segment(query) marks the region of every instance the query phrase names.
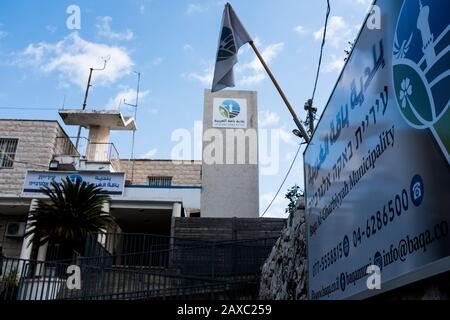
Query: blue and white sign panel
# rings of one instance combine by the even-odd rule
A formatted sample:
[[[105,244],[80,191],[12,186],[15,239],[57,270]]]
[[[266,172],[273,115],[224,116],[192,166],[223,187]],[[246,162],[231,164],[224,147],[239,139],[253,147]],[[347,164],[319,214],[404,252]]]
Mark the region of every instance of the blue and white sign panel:
[[[410,0],[404,1],[380,0],[375,3],[381,11],[381,28],[374,29],[365,24],[359,35],[352,53],[337,83],[310,143],[304,154],[309,275],[309,298],[317,299],[365,298],[446,271],[450,270],[450,109],[450,0]],[[376,265],[381,271],[381,290],[369,290],[367,266]]]
[[[41,187],[50,187],[51,182],[54,181],[60,182],[68,178],[73,181],[78,180],[100,187],[106,191],[111,195],[123,195],[125,177],[124,173],[115,173],[99,171],[74,172],[52,171],[28,171],[25,180],[23,190],[23,195],[31,195],[41,193]]]

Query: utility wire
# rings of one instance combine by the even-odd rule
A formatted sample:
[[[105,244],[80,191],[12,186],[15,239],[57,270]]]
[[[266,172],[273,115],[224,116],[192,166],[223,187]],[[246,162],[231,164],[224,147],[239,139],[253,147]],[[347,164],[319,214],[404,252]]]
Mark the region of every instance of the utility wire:
[[[39,111],[45,110],[52,111],[59,110],[56,108],[50,108],[32,107],[0,107],[0,109],[5,110],[41,110]]]
[[[260,217],[263,217],[268,211],[279,194],[290,173],[295,163],[301,149],[302,145],[303,144],[300,144],[293,160],[282,182],[274,197],[262,214]]]
[[[311,99],[313,103],[314,101],[315,95],[321,66],[322,61],[323,51],[326,40],[326,36],[327,30],[328,20],[330,13],[330,2],[331,1],[327,0],[327,10],[325,20],[324,31],[323,36],[320,53],[318,66],[316,76],[315,82]]]
[[[48,166],[27,161],[22,161],[16,160],[9,155],[5,153],[1,155],[5,157],[7,157],[6,158],[14,164],[14,163],[18,163],[23,164],[35,166],[44,168],[48,168]],[[5,168],[0,168],[1,169],[12,169],[10,168]]]
[[[316,90],[321,67],[324,46],[325,46],[328,21],[331,9],[329,0],[327,0],[327,9],[325,19],[324,30],[322,42],[320,52],[318,65],[312,96],[311,100],[313,103],[315,96]],[[274,197],[262,214],[261,217],[263,217],[268,211],[279,194],[291,171],[295,163],[301,148],[302,144],[300,144],[296,154],[290,166],[288,171]],[[316,115],[314,115],[314,120],[316,120]]]

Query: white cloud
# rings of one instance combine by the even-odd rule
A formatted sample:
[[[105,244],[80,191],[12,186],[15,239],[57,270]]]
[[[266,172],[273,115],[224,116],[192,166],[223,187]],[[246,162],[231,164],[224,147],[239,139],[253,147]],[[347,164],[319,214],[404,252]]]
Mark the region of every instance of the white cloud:
[[[283,49],[284,48],[284,44],[285,43],[281,42],[280,43],[272,44],[264,48],[261,54],[263,57],[266,63],[269,63],[274,60]],[[254,71],[256,72],[263,71],[263,67],[261,63],[257,57],[255,57],[248,65],[243,67],[245,69],[246,67],[250,68]]]
[[[57,27],[53,25],[48,25],[45,27],[48,32],[52,34],[56,32],[57,31]]]
[[[265,79],[266,77],[265,71],[261,63],[256,56],[251,62],[241,65],[237,65],[236,70],[244,74],[238,82],[239,85],[254,85],[259,83]],[[284,43],[280,42],[266,46],[262,51],[261,55],[262,55],[266,63],[268,64],[275,59],[284,48]],[[250,71],[250,74],[245,74],[246,71]]]
[[[244,76],[238,81],[239,85],[244,86],[248,86],[255,85],[265,80],[266,76],[264,73],[260,72],[252,75]]]
[[[236,81],[239,86],[254,85],[259,83],[266,79],[266,74],[264,68],[256,56],[254,59],[247,63],[239,63],[234,67],[237,74],[239,74],[238,80]],[[183,77],[192,80],[198,81],[205,86],[209,86],[212,84],[214,73],[214,64],[211,60],[208,65],[204,68],[202,72],[192,72],[188,74],[182,74]],[[284,48],[284,42],[273,44],[267,46],[262,50],[261,54],[266,62],[269,63],[275,59]]]
[[[110,99],[109,100],[105,107],[105,109],[114,110],[118,110],[120,105],[120,109],[127,108],[129,107],[123,103],[125,102],[130,104],[134,104],[136,99],[136,89],[125,87],[120,91],[119,91],[115,97]],[[150,90],[144,90],[146,91],[141,91],[139,95],[140,102],[143,102],[146,96],[150,95]]]
[[[152,61],[152,64],[155,66],[161,65],[161,64],[164,60],[164,58],[160,57],[156,57],[158,58],[154,58]]]
[[[260,111],[259,120],[259,127],[264,128],[262,127],[271,126],[278,124],[278,123],[280,119],[279,115],[275,112],[272,112],[268,110],[266,110],[261,112]]]
[[[145,5],[143,4],[141,4],[139,8],[139,11],[142,16],[145,12]]]
[[[204,12],[208,10],[209,6],[205,4],[193,3],[189,3],[191,4],[188,4],[186,11],[187,14],[200,13]]]
[[[337,57],[336,55],[332,54],[331,53],[329,61],[326,63],[323,69],[323,73],[339,72],[341,71],[345,63],[344,58],[342,57]]]
[[[190,44],[186,44],[183,46],[183,50],[189,52],[187,51],[192,51],[194,50],[192,46]]]
[[[287,214],[286,215],[285,210],[288,205],[288,200],[287,200],[282,192],[279,193],[275,199],[267,212],[264,216],[265,217],[269,217],[286,218]],[[261,210],[265,210],[270,203],[274,198],[275,194],[273,193],[267,193],[260,196],[261,208]]]
[[[97,32],[98,35],[112,40],[131,40],[135,37],[134,36],[133,32],[129,29],[123,32],[116,32],[111,29],[111,27],[112,17],[108,16],[103,16],[105,17],[97,17],[97,19],[98,23],[96,24]]]
[[[339,16],[333,16],[329,19],[327,30],[326,41],[336,48],[346,46],[348,41],[353,41],[355,33],[355,28],[351,26],[350,27],[343,17]],[[321,41],[323,37],[324,27],[321,28],[313,33],[315,40],[319,40]]]
[[[208,67],[204,68],[203,72],[199,73],[192,72],[188,74],[183,74],[182,76],[190,80],[196,81],[200,82],[203,86],[208,87],[212,85],[213,77],[213,73],[214,71],[213,66],[209,65]]]
[[[286,130],[282,128],[280,128],[279,131],[280,139],[285,143],[290,145],[294,145],[298,144],[294,141],[294,137],[295,137],[292,132]]]
[[[250,45],[245,45],[239,49],[238,53],[239,57],[241,55],[243,55],[248,51],[252,50],[252,49]],[[262,47],[262,43],[261,39],[257,36],[255,37],[254,37],[253,41],[256,47],[258,48]],[[253,50],[252,53],[253,55]]]
[[[34,67],[44,73],[50,73],[55,72],[59,74],[61,83],[65,85],[72,83],[84,90],[89,72],[89,68],[93,67],[95,68],[103,66],[102,57],[109,57],[106,69],[102,71],[94,72],[93,83],[98,86],[108,86],[130,73],[133,63],[125,48],[86,41],[75,32],[70,34],[60,41],[55,43],[42,42],[35,44],[32,43],[20,54],[16,63],[22,66]]]
[[[148,151],[144,154],[140,157],[144,159],[149,159],[153,158],[157,153],[158,151],[159,150],[155,148],[153,149],[152,149]]]
[[[293,28],[294,33],[295,32],[301,34],[305,34],[306,32],[305,27],[301,25],[299,25]]]

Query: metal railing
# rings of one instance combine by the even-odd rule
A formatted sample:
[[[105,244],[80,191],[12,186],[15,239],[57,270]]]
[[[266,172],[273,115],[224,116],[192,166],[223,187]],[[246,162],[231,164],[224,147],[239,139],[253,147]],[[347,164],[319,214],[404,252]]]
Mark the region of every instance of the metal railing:
[[[52,300],[73,299],[77,300],[178,299],[246,299],[257,298],[261,268],[268,255],[276,238],[232,241],[203,241],[175,238],[153,235],[127,234],[102,234],[86,238],[85,255],[62,261],[37,261],[8,258],[0,258],[0,300]],[[70,290],[67,285],[69,279],[68,268],[71,264],[80,267],[81,288]]]
[[[113,143],[105,143],[93,142],[89,142],[87,147],[86,156],[87,160],[91,161],[100,162],[111,162],[116,159],[119,159],[119,154]]]
[[[86,147],[88,143],[88,139],[84,138],[80,139],[81,143],[79,145],[78,150],[75,146],[74,139],[76,138],[64,137],[56,137],[55,147],[54,154],[56,156],[80,156],[85,154]]]
[[[143,234],[109,234],[87,236],[84,256],[78,261],[89,265],[108,266],[159,268],[166,268],[177,271],[182,274],[215,278],[254,274],[258,274],[263,264],[269,255],[277,238],[219,241],[207,241]]]
[[[88,139],[84,137],[80,137],[78,145],[78,150],[75,146],[76,137],[57,137],[55,147],[54,156],[79,156],[93,162],[110,162],[116,170],[120,172],[120,158],[119,153],[113,143],[106,143],[92,142]]]
[[[167,269],[159,270],[110,267],[99,267],[87,264],[80,264],[80,279],[76,280],[80,282],[80,288],[69,289],[68,283],[74,281],[69,273],[69,263],[55,262],[45,262],[5,258],[2,267],[6,274],[0,277],[0,301],[21,300],[108,300],[163,299],[222,299],[254,297],[258,289],[258,278],[229,280],[219,279],[211,279],[180,274]]]
[[[188,297],[193,293],[206,295],[211,294],[210,289],[214,288],[216,295],[221,288],[223,292],[229,290],[231,285],[237,286],[238,283],[228,283],[224,281],[207,279],[181,275],[164,270],[158,271],[121,268],[114,267],[106,268],[100,268],[90,265],[80,264],[80,288],[69,289],[68,282],[73,281],[68,273],[70,264],[58,262],[42,262],[38,261],[4,258],[2,262],[2,269],[4,273],[0,278],[0,301],[21,300],[92,300],[115,299],[175,299],[181,296]]]

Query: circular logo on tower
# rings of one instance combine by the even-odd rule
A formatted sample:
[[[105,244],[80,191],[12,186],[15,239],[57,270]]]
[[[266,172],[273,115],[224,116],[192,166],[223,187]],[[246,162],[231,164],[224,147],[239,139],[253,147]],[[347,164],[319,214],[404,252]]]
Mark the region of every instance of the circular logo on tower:
[[[450,140],[449,142],[450,130],[448,124],[450,120],[449,106],[450,102],[450,76],[449,72],[450,66],[450,30],[449,26],[450,16],[442,12],[448,12],[448,0],[412,0],[403,2],[397,23],[393,47],[392,72],[395,95],[399,109],[403,117],[409,125],[417,129],[430,129],[448,162],[449,160]]]
[[[238,103],[234,100],[225,100],[219,107],[219,111],[222,116],[227,119],[232,119],[238,116],[241,110],[239,103]]]

